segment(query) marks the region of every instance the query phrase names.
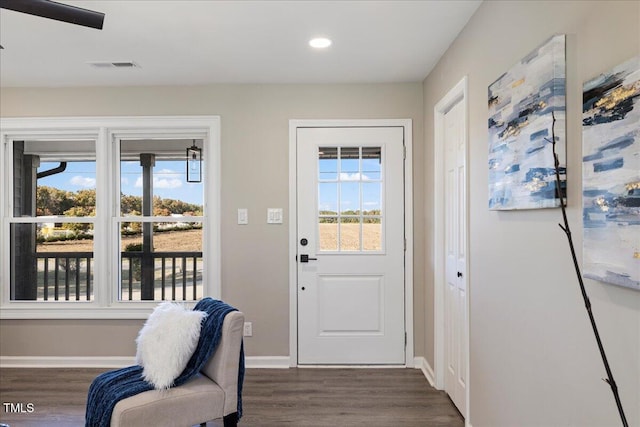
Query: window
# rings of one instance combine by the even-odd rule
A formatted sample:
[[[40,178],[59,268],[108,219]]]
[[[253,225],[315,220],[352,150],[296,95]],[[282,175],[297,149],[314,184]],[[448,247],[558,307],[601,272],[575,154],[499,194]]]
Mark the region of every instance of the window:
[[[318,147],[318,220],[319,250],[325,252],[382,252],[382,180],[382,147]]]
[[[96,213],[95,141],[15,141],[11,150],[13,203],[13,215],[10,221],[10,300],[15,301],[91,301],[93,297],[93,276],[92,271],[94,226]]]
[[[3,225],[0,231],[0,285],[2,318],[74,318],[144,317],[161,300],[195,301],[206,295],[220,297],[219,213],[219,117],[161,118],[2,119],[0,161],[2,165],[0,192]],[[203,154],[196,165],[198,180],[187,181],[187,148]]]
[[[203,271],[202,252],[203,230],[203,182],[187,182],[188,160],[185,156],[186,149],[193,144],[202,150],[202,142],[183,140],[122,140],[119,144],[120,159],[119,200],[120,207],[117,222],[120,244],[120,284],[118,296],[120,300],[136,301],[145,300],[197,300],[203,297],[202,275]]]

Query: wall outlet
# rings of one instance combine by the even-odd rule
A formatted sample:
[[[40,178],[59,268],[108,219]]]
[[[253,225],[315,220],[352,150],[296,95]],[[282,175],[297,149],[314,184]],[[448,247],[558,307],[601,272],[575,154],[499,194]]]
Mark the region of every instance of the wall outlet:
[[[243,336],[247,337],[251,337],[252,335],[252,323],[250,322],[245,322],[244,325]]]

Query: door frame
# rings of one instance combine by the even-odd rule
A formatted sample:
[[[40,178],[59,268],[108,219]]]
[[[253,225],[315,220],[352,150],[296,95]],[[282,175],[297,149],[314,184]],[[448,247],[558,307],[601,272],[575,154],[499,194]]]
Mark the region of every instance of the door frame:
[[[465,184],[466,190],[465,199],[467,208],[465,213],[466,249],[466,271],[462,273],[466,281],[467,296],[466,301],[466,316],[467,320],[465,341],[467,345],[466,363],[466,425],[470,417],[470,348],[469,344],[470,328],[470,282],[469,272],[470,268],[469,239],[469,145],[468,131],[469,121],[468,79],[466,75],[434,106],[434,354],[435,387],[440,390],[444,390],[445,382],[445,369],[446,365],[445,356],[445,303],[444,299],[446,282],[445,253],[445,205],[444,201],[445,181],[445,170],[444,123],[445,113],[458,102],[463,102],[463,136],[465,143]]]
[[[414,367],[413,308],[413,214],[412,155],[412,119],[368,119],[304,120],[290,119],[289,124],[289,210],[290,214],[289,229],[289,273],[290,331],[289,342],[290,346],[289,367],[298,367],[298,331],[297,324],[298,320],[297,303],[297,264],[296,260],[297,244],[297,128],[310,127],[320,128],[325,127],[403,127],[404,133],[404,144],[406,148],[404,163],[404,211],[406,250],[404,255],[405,265],[405,278],[404,289],[406,346],[405,347],[405,367]]]

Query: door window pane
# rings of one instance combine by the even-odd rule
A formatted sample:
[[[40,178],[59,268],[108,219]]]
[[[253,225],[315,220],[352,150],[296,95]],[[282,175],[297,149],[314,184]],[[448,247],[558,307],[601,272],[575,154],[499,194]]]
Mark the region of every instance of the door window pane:
[[[360,147],[340,147],[340,180],[356,180],[359,178],[360,166]]]
[[[338,171],[338,147],[319,147],[319,163],[318,161],[319,179],[320,181],[327,180],[336,180]]]
[[[362,147],[362,170],[363,180],[379,180],[381,177],[381,162],[382,160],[381,147]]]
[[[319,222],[319,245],[321,251],[338,251],[338,217],[320,217]]]
[[[341,215],[355,215],[359,214],[360,208],[360,182],[340,182],[340,211]]]
[[[319,222],[319,251],[382,251],[382,223],[383,219],[382,208],[382,147],[321,147],[318,152],[319,159],[318,206]]]
[[[320,216],[330,215],[334,215],[334,216],[338,214],[338,183],[319,183],[319,192],[318,207]]]
[[[340,222],[340,251],[360,251],[361,249],[360,217],[341,217]]]
[[[381,215],[381,183],[378,182],[372,183],[367,182],[362,184],[362,209],[363,215]]]
[[[362,242],[364,251],[382,251],[382,234],[381,221],[379,217],[365,217],[363,221],[362,228]]]

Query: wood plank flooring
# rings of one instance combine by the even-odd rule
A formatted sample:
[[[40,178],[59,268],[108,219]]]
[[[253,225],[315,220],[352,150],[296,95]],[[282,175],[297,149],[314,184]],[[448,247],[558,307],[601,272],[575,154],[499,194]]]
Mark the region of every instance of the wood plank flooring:
[[[247,369],[243,396],[244,414],[239,427],[305,426],[464,427],[464,420],[444,393],[431,388],[421,372],[413,369]],[[0,422],[15,427],[48,426],[83,426],[87,390],[94,377],[105,369],[26,369],[2,368],[0,372],[0,396],[3,406],[0,410]],[[8,413],[3,403],[33,403],[34,411],[30,413]],[[209,427],[220,427],[221,422],[208,423]]]

